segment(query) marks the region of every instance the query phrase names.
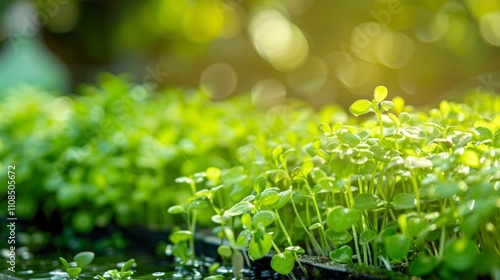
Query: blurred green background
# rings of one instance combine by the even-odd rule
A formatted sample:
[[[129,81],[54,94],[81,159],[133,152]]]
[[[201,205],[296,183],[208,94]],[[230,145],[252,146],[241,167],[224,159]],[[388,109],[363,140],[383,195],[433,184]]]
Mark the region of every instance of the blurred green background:
[[[370,96],[372,88],[380,83],[386,85],[393,94],[402,96],[411,104],[419,105],[454,96],[471,88],[481,86],[493,91],[500,91],[500,0],[372,0],[332,1],[279,0],[259,1],[227,0],[147,0],[139,1],[123,0],[34,0],[30,1],[2,1],[0,5],[1,26],[0,33],[0,87],[5,88],[19,82],[40,83],[52,89],[72,91],[83,82],[94,82],[98,73],[105,71],[117,74],[128,72],[136,83],[145,83],[155,90],[171,85],[194,87],[203,85],[211,89],[213,99],[223,99],[233,94],[251,93],[254,99],[269,105],[281,103],[288,96],[300,97],[317,106],[331,100],[346,105],[361,96]],[[21,12],[29,3],[34,5],[37,14]]]

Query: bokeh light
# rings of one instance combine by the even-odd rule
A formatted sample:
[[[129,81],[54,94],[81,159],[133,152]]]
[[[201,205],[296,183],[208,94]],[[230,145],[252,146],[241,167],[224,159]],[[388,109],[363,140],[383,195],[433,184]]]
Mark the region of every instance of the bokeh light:
[[[281,71],[290,71],[298,68],[305,62],[308,56],[308,43],[305,37],[297,26],[290,22],[282,13],[275,9],[266,7],[257,9],[252,17],[249,27],[249,30],[252,37],[253,43],[257,51],[264,59],[268,61],[277,69]]]

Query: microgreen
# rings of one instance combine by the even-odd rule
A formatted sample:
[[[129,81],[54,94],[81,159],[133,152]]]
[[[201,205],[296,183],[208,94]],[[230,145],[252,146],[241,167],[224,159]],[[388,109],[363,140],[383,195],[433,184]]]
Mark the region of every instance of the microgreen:
[[[121,264],[120,270],[115,269],[106,271],[101,277],[101,275],[97,275],[97,277],[101,280],[105,280],[108,278],[115,280],[130,279],[134,272],[130,269],[134,266],[135,262],[135,259],[131,259],[126,262]]]
[[[93,261],[94,257],[94,252],[84,251],[76,254],[73,258],[74,263],[68,263],[65,258],[60,257],[59,259],[62,264],[64,267],[70,279],[75,279],[79,276],[83,269],[87,266]]]

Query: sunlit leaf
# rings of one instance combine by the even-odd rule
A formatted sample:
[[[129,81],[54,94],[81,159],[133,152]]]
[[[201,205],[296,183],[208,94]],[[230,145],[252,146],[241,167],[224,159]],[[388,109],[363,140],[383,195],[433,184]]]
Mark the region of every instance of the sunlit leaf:
[[[387,97],[388,93],[388,91],[386,87],[384,86],[377,86],[374,91],[374,98],[377,102],[381,102],[382,101]]]
[[[365,114],[370,110],[372,104],[369,100],[361,99],[363,100],[358,100],[351,105],[349,109],[349,110],[353,115],[358,116]]]

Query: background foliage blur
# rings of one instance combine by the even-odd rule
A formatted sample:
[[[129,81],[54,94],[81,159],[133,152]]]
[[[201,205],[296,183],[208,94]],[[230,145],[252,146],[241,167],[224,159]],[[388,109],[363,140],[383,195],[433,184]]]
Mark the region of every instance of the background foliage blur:
[[[128,73],[138,82],[144,82],[154,89],[169,85],[192,86],[204,85],[212,89],[213,99],[222,99],[234,94],[252,92],[254,102],[270,105],[282,102],[286,96],[297,96],[318,105],[326,100],[349,104],[360,95],[369,95],[375,84],[384,84],[395,94],[403,96],[409,103],[416,104],[446,98],[469,87],[483,86],[496,91],[500,89],[500,2],[496,0],[383,0],[321,1],[287,0],[252,1],[234,0],[145,0],[141,1],[95,0],[36,0],[30,1],[1,1],[0,6],[1,25],[0,34],[0,77],[7,77],[17,66],[19,74],[41,66],[55,66],[54,73],[66,72],[70,76],[56,75],[61,81],[49,85],[61,90],[72,89],[81,82],[93,82],[98,72]],[[49,48],[39,53],[41,60],[31,59],[20,60],[18,47],[28,44],[36,39],[41,49],[44,45]],[[17,6],[34,2],[38,14],[16,14]],[[20,75],[8,79],[9,85],[24,78]],[[12,27],[17,21],[17,29]]]

